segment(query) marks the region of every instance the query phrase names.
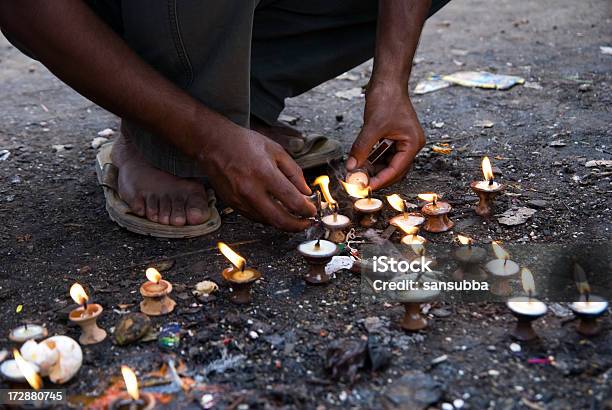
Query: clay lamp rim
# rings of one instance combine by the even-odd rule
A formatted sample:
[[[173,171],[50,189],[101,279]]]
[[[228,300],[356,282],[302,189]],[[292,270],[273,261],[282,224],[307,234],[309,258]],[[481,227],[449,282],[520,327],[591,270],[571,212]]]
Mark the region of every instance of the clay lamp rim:
[[[166,295],[172,292],[173,287],[171,283],[164,279],[159,279],[161,280],[157,283],[150,281],[143,283],[140,288],[140,292],[142,296],[155,298],[156,297],[161,297]],[[153,286],[159,286],[162,285],[164,286],[158,290],[150,290],[149,288]]]
[[[130,405],[132,405],[134,400],[129,395],[127,392],[124,392],[119,394],[116,398],[109,403],[108,408],[111,410],[118,410],[123,408],[127,409],[131,409]],[[137,410],[151,410],[155,407],[156,403],[155,396],[151,393],[140,391],[139,394],[139,400],[144,403],[134,408]]]
[[[26,378],[22,375],[17,377],[10,375],[6,373],[6,367],[14,362],[17,367],[15,359],[8,359],[0,363],[0,377],[5,380],[14,382],[18,383],[22,383],[27,382]],[[28,362],[32,368],[36,373],[40,373],[40,369],[38,365],[32,362]]]
[[[383,201],[377,198],[376,198],[370,197],[372,198],[360,198],[355,201],[354,205],[354,209],[358,212],[364,214],[370,214],[378,212],[384,207],[384,205]],[[359,208],[357,204],[361,201],[369,201],[376,202],[377,206],[375,207],[370,208],[366,209]]]
[[[93,319],[97,318],[103,311],[103,307],[101,305],[94,303],[87,303],[86,307],[82,306],[77,307],[69,313],[69,319],[74,322],[82,322]],[[86,317],[83,313],[87,312]]]
[[[452,206],[447,202],[441,201],[439,200],[434,203],[430,202],[426,204],[422,207],[422,212],[430,216],[435,216],[447,214],[452,210]]]
[[[232,275],[241,269],[234,267],[236,266],[232,266],[227,268],[222,271],[222,275],[223,279],[230,283],[237,284],[246,284],[254,282],[261,278],[262,274],[257,270],[252,268],[248,268],[244,269],[253,273],[253,276],[247,279],[243,280],[237,280],[232,277]]]
[[[491,275],[502,278],[509,278],[518,274],[520,270],[520,266],[515,262],[509,259],[505,260],[506,259],[495,259],[488,262],[485,266],[486,271],[490,273]],[[495,271],[491,270],[494,262],[496,264],[501,263],[497,261],[501,261],[503,267],[504,263],[513,267],[512,272],[508,273],[504,272],[505,273],[500,273],[499,271]]]
[[[346,216],[341,214],[337,214],[337,218],[343,220],[343,222],[339,223],[337,222],[339,221],[333,222],[333,215],[327,215],[322,218],[321,217],[321,221],[326,228],[332,230],[338,230],[343,229],[351,225],[351,221],[349,217]],[[331,219],[332,224],[328,223],[329,222],[325,219]]]
[[[479,186],[480,183],[484,182],[488,183],[488,181],[475,181],[477,180],[470,182],[470,188],[476,192],[487,193],[498,193],[504,190],[505,189],[505,185],[501,183],[496,183],[492,188],[488,189],[484,189]]]
[[[514,316],[520,319],[529,321],[538,319],[546,315],[548,311],[548,308],[545,303],[537,299],[524,296],[518,296],[507,300],[506,305],[511,312]],[[518,310],[514,305],[514,303],[524,303],[528,304],[530,303],[541,308],[539,311],[530,312],[522,310]]]
[[[23,343],[29,340],[39,340],[48,337],[48,330],[45,325],[35,324],[27,324],[27,327],[25,324],[17,327],[11,330],[8,337],[10,341],[17,343]],[[16,336],[15,333],[18,330],[26,327],[31,328],[35,328],[40,329],[40,333],[30,337],[25,338],[21,336]]]
[[[592,311],[586,311],[578,309],[575,307],[576,302],[586,302],[586,296],[581,296],[579,300],[569,304],[569,307],[576,316],[586,318],[597,318],[603,315],[607,310],[609,306],[608,301],[601,297],[596,295],[589,295],[588,300],[590,302],[594,302],[599,303],[603,302],[602,307],[599,311],[594,310]]]
[[[391,218],[389,221],[390,224],[394,225],[397,221],[406,220],[411,217],[413,218],[417,218],[420,222],[409,225],[411,226],[418,226],[422,225],[425,221],[426,218],[419,213],[417,212],[403,212]]]
[[[327,253],[323,254],[315,254],[303,251],[301,245],[311,242],[316,242],[315,240],[304,243],[298,246],[298,251],[302,256],[306,258],[317,259],[321,259],[330,258],[338,254],[340,250],[339,249],[338,245],[333,242],[322,239],[319,241],[322,243],[329,243],[333,245],[334,249]]]

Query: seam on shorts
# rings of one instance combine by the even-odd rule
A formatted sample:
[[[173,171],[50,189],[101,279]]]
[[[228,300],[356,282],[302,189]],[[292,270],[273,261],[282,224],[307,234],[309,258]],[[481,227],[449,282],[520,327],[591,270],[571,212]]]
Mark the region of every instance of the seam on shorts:
[[[189,58],[181,35],[180,24],[178,17],[177,6],[177,0],[168,0],[168,13],[171,33],[174,45],[180,61],[187,75],[186,81],[184,85],[187,87],[192,84],[194,77],[192,66]]]

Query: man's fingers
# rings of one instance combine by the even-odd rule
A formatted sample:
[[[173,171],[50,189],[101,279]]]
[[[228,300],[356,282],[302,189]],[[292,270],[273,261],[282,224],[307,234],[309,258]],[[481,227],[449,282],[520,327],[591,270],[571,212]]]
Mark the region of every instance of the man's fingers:
[[[367,158],[370,152],[372,147],[376,141],[368,130],[364,127],[354,142],[351,149],[349,157],[346,164],[346,168],[350,171],[354,169],[362,166]]]
[[[307,195],[311,195],[312,191],[305,180],[302,169],[299,166],[290,156],[283,151],[284,155],[280,155],[277,161],[277,164],[280,170],[284,175],[302,194]]]
[[[271,182],[268,188],[268,192],[275,198],[279,200],[286,208],[296,215],[304,217],[311,217],[316,215],[317,210],[314,204],[309,201],[282,173],[276,172],[270,179]]]
[[[269,224],[279,229],[290,232],[299,232],[308,228],[311,224],[310,220],[296,217],[292,215],[277,202],[274,200],[266,193],[260,193],[253,201],[259,212]]]
[[[388,166],[377,174],[370,180],[370,184],[373,190],[376,190],[388,186],[402,178],[405,173],[407,172],[411,165],[415,155],[411,152],[401,151],[395,154]]]

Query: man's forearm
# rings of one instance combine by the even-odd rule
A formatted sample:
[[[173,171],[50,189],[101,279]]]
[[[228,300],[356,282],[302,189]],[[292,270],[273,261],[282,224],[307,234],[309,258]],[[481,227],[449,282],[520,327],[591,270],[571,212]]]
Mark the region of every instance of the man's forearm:
[[[431,0],[380,0],[378,17],[376,47],[374,61],[374,67],[370,87],[374,89],[379,88],[394,88],[407,92],[412,63],[418,44],[422,28],[426,20],[431,4]]]
[[[230,121],[203,106],[148,65],[128,47],[126,43],[92,12],[84,2],[78,0],[36,1],[22,0],[18,1],[0,0],[0,27],[34,53],[40,61],[62,80],[81,93],[103,107],[120,116],[137,122],[147,129],[168,139],[188,155],[197,156],[205,147],[201,146],[206,142],[196,124],[209,123],[211,131],[219,128],[220,123],[231,127]]]

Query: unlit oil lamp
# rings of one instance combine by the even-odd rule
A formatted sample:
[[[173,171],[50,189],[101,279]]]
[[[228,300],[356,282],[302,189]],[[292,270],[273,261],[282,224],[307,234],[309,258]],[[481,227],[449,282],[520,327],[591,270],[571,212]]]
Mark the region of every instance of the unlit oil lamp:
[[[398,287],[401,282],[419,284],[417,289],[398,290],[394,291],[394,299],[399,302],[404,306],[405,312],[400,322],[400,326],[405,330],[412,332],[422,330],[428,326],[427,319],[421,314],[421,304],[430,302],[436,298],[440,292],[436,287],[431,287],[427,289],[422,286],[422,282],[418,282],[419,275],[415,273],[409,273],[393,278],[392,281],[398,283]],[[439,272],[432,272],[429,274],[423,274],[422,278],[426,279],[430,282],[438,281],[431,275],[439,274]]]
[[[36,324],[24,324],[12,330],[9,334],[9,340],[16,343],[23,343],[29,340],[38,340],[47,337],[48,334],[47,327]]]
[[[33,389],[37,390],[42,387],[42,380],[38,373],[40,369],[35,364],[25,360],[17,349],[13,349],[14,360],[5,360],[0,366],[0,373],[4,379],[12,383],[16,383],[21,384],[27,381]]]
[[[314,185],[318,185],[331,213],[322,217],[321,221],[328,232],[327,238],[331,241],[336,243],[340,243],[344,242],[346,235],[344,231],[346,228],[350,226],[351,222],[350,218],[344,215],[338,213],[338,202],[332,198],[329,186],[330,180],[327,175],[319,176],[319,177],[314,181]]]
[[[169,281],[162,279],[161,275],[157,269],[150,267],[145,272],[148,281],[142,284],[140,288],[140,292],[143,297],[143,301],[140,304],[140,311],[150,316],[155,316],[166,315],[173,311],[176,305],[176,302],[168,296],[172,292],[173,286]]]
[[[232,250],[229,246],[222,242],[218,242],[218,248],[223,255],[230,261],[232,265],[222,271],[222,276],[230,285],[232,292],[230,299],[234,304],[247,304],[252,301],[251,290],[253,283],[262,276],[260,272],[252,268],[246,268],[246,260],[241,256]]]
[[[346,184],[354,185],[358,186],[362,188],[365,188],[369,186],[369,173],[366,169],[362,168],[358,168],[348,173],[345,179]]]
[[[393,217],[389,222],[393,225],[398,226],[398,224],[403,224],[406,226],[419,226],[424,222],[425,218],[417,213],[411,213],[407,210],[412,206],[407,201],[403,199],[397,194],[393,194],[385,197],[392,208],[402,213],[398,215]]]
[[[457,235],[457,239],[462,246],[453,252],[453,256],[459,265],[458,269],[453,273],[453,278],[460,281],[466,278],[478,278],[482,279],[486,278],[486,272],[482,269],[482,264],[486,258],[487,254],[484,249],[473,245],[473,239],[463,235]]]
[[[523,296],[511,298],[507,302],[507,306],[511,311],[513,315],[517,318],[517,323],[511,335],[518,340],[525,341],[533,340],[538,337],[532,326],[532,322],[545,315],[547,311],[547,306],[542,302],[534,298],[535,292],[535,285],[533,276],[527,268],[521,268],[521,278],[523,289],[528,296]]]
[[[427,204],[422,207],[421,211],[426,219],[423,227],[426,231],[436,233],[448,231],[454,226],[454,222],[449,219],[448,215],[452,208],[450,204],[446,202],[440,201],[438,195],[434,193],[423,193],[418,195],[419,198],[427,202]]]
[[[310,267],[304,277],[304,279],[307,283],[315,285],[329,282],[332,277],[325,271],[325,267],[339,251],[337,244],[323,239],[316,240],[313,240],[302,243],[298,246],[298,252],[304,257]]]
[[[510,279],[519,273],[520,266],[512,261],[509,254],[497,241],[492,241],[492,247],[497,259],[489,261],[485,266],[486,270],[493,278],[490,290],[493,294],[500,296],[508,296],[511,292]]]
[[[104,340],[107,335],[106,331],[98,327],[97,320],[103,310],[101,305],[94,303],[87,303],[89,299],[83,287],[78,283],[74,283],[70,289],[70,296],[79,307],[73,310],[69,314],[69,320],[81,327],[82,332],[79,340],[80,344],[85,345],[95,344]]]
[[[154,408],[156,404],[155,398],[151,393],[139,392],[138,381],[133,370],[126,366],[121,366],[121,371],[126,387],[127,393],[122,394],[109,404],[109,410],[150,410]]]
[[[601,327],[597,320],[601,316],[608,310],[608,302],[600,296],[592,295],[590,286],[587,280],[586,275],[581,266],[575,263],[574,271],[580,296],[579,300],[570,304],[570,308],[576,317],[580,319],[575,331],[584,336],[591,337],[600,333]]]
[[[485,180],[483,181],[473,181],[470,185],[471,189],[479,196],[479,201],[475,209],[475,213],[483,217],[489,217],[493,213],[494,203],[494,199],[499,193],[505,189],[505,186],[495,181],[494,180],[494,176],[489,158],[485,156],[482,161],[482,169]]]
[[[349,196],[358,199],[352,204],[355,211],[362,215],[360,222],[360,225],[367,228],[372,226],[377,220],[377,215],[383,207],[383,203],[380,199],[371,197],[371,188],[368,186],[364,187],[356,184],[349,184],[341,180],[342,184]]]

